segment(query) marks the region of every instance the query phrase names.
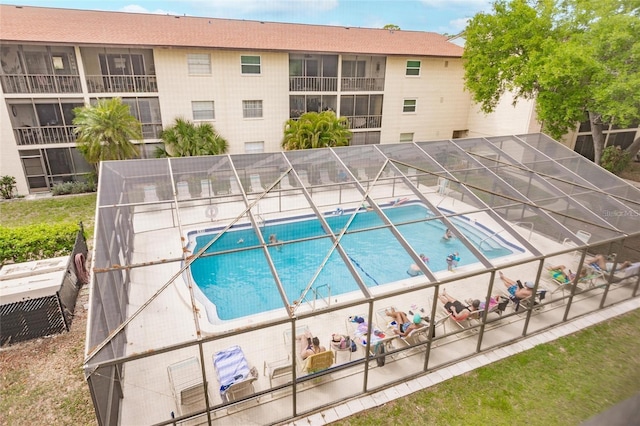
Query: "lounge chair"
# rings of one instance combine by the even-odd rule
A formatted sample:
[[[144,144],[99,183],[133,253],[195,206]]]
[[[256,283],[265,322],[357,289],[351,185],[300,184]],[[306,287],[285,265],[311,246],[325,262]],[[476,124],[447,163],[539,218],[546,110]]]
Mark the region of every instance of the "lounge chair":
[[[326,169],[320,169],[319,173],[320,175],[320,183],[324,185],[325,185],[336,183],[331,179],[330,178],[328,172]]]
[[[411,167],[409,167],[407,171],[407,176],[410,180],[413,183],[417,186],[419,186],[419,182],[416,169]]]
[[[205,409],[206,407],[205,389],[200,361],[197,357],[191,357],[179,362],[169,365],[167,369],[172,392],[176,405],[176,410],[178,415],[183,415]]]
[[[369,179],[366,172],[366,169],[362,168],[358,168],[360,169],[357,169],[357,176],[358,180],[362,181],[366,181]]]
[[[230,176],[229,178],[230,190],[230,194],[240,194],[243,192],[242,191],[239,186],[237,181],[234,176]]]
[[[301,170],[297,172],[301,182],[303,186],[308,187],[312,186],[311,185],[311,182],[310,184],[309,179],[308,174],[306,170]]]
[[[514,304],[514,309],[516,312],[520,311],[520,308],[529,309],[539,310],[543,308],[542,304],[548,290],[539,288],[534,295],[521,299],[513,297],[511,299]]]
[[[334,354],[332,350],[326,350],[326,351],[315,354],[307,357],[302,365],[301,371],[305,373],[311,374],[330,368],[334,361]]]
[[[188,182],[184,181],[180,181],[176,183],[177,195],[178,200],[190,199],[191,195],[189,191]]]
[[[143,187],[144,193],[144,202],[152,202],[159,201],[159,198],[156,189],[156,185],[150,184],[152,185],[147,185]]]
[[[442,305],[443,312],[448,316],[449,322],[453,324],[457,327],[464,330],[477,331],[474,327],[480,324],[481,319],[483,316],[484,310],[480,309],[472,311],[466,319],[460,320],[455,319],[451,313],[445,309],[444,305]],[[446,321],[444,321],[443,326],[446,332]]]
[[[441,195],[446,195],[447,192],[449,187],[449,180],[445,178],[439,176],[437,186],[438,184],[438,193]]]
[[[289,175],[287,173],[280,181],[280,188],[284,190],[294,189],[294,188],[290,183],[289,179]]]
[[[429,327],[429,323],[424,318],[420,324],[419,328],[414,329],[405,336],[396,335],[393,329],[397,329],[397,325],[394,319],[388,316],[385,312],[391,309],[398,310],[393,307],[385,307],[387,308],[381,309],[376,312],[377,316],[385,326],[386,329],[384,333],[390,336],[394,336],[405,344],[411,346],[420,343],[421,339],[426,340]],[[413,316],[413,312],[411,310],[408,317],[411,320]],[[380,322],[378,325],[382,328]]]
[[[231,402],[248,396],[255,393],[254,384],[258,377],[257,369],[250,367],[246,358],[242,350],[239,346],[233,346],[229,348],[218,352],[213,355],[213,362],[220,388],[220,395],[223,402]]]
[[[251,174],[250,177],[250,191],[253,192],[263,192],[264,188],[261,183],[260,175],[258,174]]]

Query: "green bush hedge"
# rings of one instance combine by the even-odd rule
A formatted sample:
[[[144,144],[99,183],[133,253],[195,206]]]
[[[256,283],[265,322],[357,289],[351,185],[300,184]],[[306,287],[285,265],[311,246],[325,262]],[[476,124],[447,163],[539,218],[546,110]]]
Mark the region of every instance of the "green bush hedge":
[[[93,181],[85,182],[80,181],[78,182],[66,182],[54,185],[52,189],[52,193],[54,196],[59,195],[77,194],[95,192],[97,187]]]
[[[73,249],[77,233],[79,229],[78,225],[73,223],[62,223],[53,225],[45,225],[41,224],[10,228],[4,227],[0,227],[0,263],[3,264],[10,260],[17,263],[63,256],[71,254]]]

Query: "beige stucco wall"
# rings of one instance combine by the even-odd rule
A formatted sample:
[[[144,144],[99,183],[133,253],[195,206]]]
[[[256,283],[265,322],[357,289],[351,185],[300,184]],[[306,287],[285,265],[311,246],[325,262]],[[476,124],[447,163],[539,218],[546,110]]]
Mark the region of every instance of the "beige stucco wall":
[[[451,138],[454,130],[463,130],[467,128],[467,119],[469,107],[469,95],[463,89],[462,77],[463,73],[462,62],[458,59],[452,59],[417,57],[388,57],[387,61],[381,143],[397,143],[401,133],[414,133],[414,141],[420,141]],[[407,60],[421,60],[421,76],[405,76]],[[416,99],[416,113],[402,113],[404,99]]]
[[[228,51],[212,51],[197,49],[155,49],[154,54],[160,99],[163,127],[170,126],[176,117],[183,117],[193,121],[191,101],[214,101],[215,120],[209,121],[215,128],[229,143],[229,154],[244,153],[244,142],[264,141],[264,147],[266,152],[279,150],[279,145],[282,138],[284,124],[288,117],[289,110],[288,69],[288,53],[276,53]],[[211,53],[211,75],[188,75],[187,56],[191,53]],[[241,75],[240,55],[257,55],[261,57],[261,75]],[[242,100],[263,100],[263,118],[243,118]]]
[[[468,137],[479,137],[529,133],[541,132],[541,125],[538,121],[535,111],[535,102],[531,100],[527,100],[519,99],[515,106],[513,104],[513,95],[510,93],[505,93],[496,107],[494,112],[486,114],[481,111],[479,105],[470,101],[468,119],[468,126],[469,130]]]
[[[10,108],[0,108],[0,176],[12,176],[16,179],[17,185],[17,195],[28,195],[28,189],[27,184],[12,128],[11,120],[9,114]],[[6,105],[4,93],[0,93],[0,105]]]

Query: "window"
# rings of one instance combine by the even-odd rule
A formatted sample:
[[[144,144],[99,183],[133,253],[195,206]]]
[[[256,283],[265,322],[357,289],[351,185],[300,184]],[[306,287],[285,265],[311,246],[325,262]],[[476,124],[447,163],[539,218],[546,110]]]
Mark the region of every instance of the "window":
[[[264,143],[263,141],[259,141],[257,142],[245,142],[245,153],[263,153],[264,151]]]
[[[192,101],[192,106],[193,120],[211,120],[215,119],[214,106],[214,101]]]
[[[241,56],[241,66],[242,74],[261,74],[261,60],[260,56]]]
[[[405,99],[403,105],[403,112],[406,113],[412,112],[416,112],[416,100],[414,99]]]
[[[211,63],[209,54],[188,54],[187,56],[188,70],[189,75],[207,75],[211,74]]]
[[[419,61],[413,61],[409,60],[411,61],[407,61],[406,74],[408,76],[419,76],[420,74],[420,70],[421,62]]]
[[[402,143],[409,143],[413,142],[414,133],[401,133],[400,135],[399,142]]]
[[[261,100],[247,100],[243,102],[243,118],[261,118],[263,115],[263,108]]]

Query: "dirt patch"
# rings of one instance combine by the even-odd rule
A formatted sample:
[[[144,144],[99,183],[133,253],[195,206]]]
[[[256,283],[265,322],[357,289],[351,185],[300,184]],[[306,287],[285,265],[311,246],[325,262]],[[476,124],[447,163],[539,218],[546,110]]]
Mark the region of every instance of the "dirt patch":
[[[0,393],[0,425],[31,425],[35,424],[62,425],[78,424],[87,425],[97,424],[89,391],[82,370],[87,319],[88,287],[80,289],[73,318],[69,332],[7,346],[0,349],[1,380]]]

